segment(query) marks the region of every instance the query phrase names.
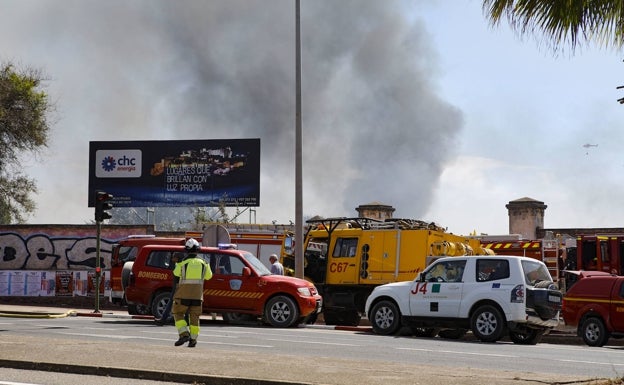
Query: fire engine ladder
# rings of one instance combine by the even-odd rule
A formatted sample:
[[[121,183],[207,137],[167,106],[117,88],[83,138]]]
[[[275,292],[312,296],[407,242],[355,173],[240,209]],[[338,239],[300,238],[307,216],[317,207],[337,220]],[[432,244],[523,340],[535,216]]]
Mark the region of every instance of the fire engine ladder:
[[[558,261],[559,249],[558,240],[554,239],[542,239],[542,251],[543,261],[546,265],[550,273],[553,278],[554,282],[558,282],[559,278],[559,269],[560,269]]]

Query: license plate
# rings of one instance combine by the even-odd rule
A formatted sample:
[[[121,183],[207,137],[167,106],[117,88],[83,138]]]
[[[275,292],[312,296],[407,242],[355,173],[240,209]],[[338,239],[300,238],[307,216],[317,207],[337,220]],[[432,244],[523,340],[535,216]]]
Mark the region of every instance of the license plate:
[[[549,295],[548,298],[549,301],[552,302],[560,303],[561,302],[561,298],[557,296],[551,295]]]

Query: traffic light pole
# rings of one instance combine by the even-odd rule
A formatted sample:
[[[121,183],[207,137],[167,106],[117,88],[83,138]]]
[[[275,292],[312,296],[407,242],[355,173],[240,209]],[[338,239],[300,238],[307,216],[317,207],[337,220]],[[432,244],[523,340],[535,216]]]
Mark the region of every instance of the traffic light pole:
[[[101,255],[100,257],[101,234],[101,222],[96,220],[96,261],[95,274],[96,278],[95,299],[95,308],[94,313],[100,313],[100,285],[101,265],[100,261]]]
[[[103,191],[95,191],[95,210],[96,232],[97,232],[96,239],[96,262],[95,271],[96,279],[95,302],[95,308],[94,313],[100,313],[100,308],[99,310],[101,275],[102,271],[101,266],[100,243],[101,245],[101,223],[103,220],[110,219],[112,215],[107,211],[112,209],[113,205],[109,202],[113,199],[113,195],[107,193]]]

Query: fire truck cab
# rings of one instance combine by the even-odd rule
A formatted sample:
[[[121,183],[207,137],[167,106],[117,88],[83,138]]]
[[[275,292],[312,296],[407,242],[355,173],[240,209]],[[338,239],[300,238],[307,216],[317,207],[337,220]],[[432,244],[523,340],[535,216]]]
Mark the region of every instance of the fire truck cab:
[[[624,274],[624,234],[597,234],[595,235],[581,235],[577,237],[576,258],[577,264],[576,268],[579,270],[600,271],[618,275]]]

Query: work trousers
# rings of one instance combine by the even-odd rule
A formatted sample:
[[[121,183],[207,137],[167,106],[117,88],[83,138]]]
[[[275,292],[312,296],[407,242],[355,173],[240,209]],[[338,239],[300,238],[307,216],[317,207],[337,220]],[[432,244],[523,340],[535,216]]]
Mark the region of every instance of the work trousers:
[[[200,317],[202,313],[202,308],[201,301],[199,301],[199,305],[186,305],[183,303],[198,302],[176,298],[173,302],[172,311],[175,322],[175,325],[178,331],[179,335],[190,335],[190,339],[196,340],[199,334],[200,324]],[[189,323],[186,322],[185,316],[188,312],[189,316]]]

